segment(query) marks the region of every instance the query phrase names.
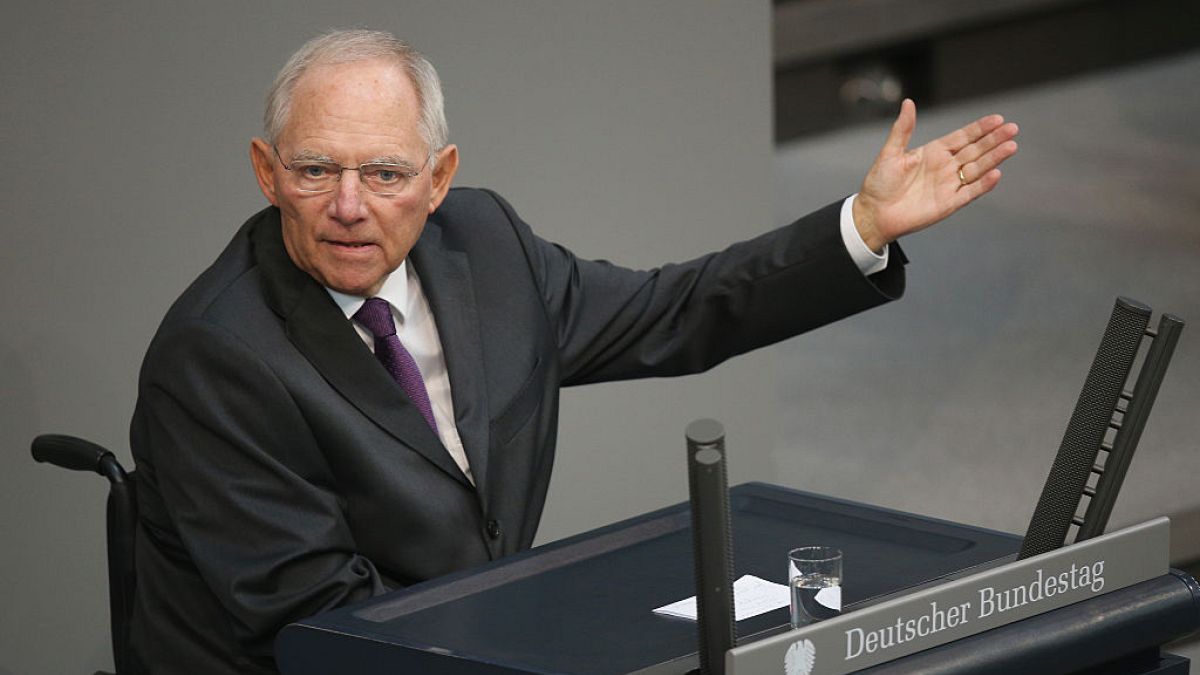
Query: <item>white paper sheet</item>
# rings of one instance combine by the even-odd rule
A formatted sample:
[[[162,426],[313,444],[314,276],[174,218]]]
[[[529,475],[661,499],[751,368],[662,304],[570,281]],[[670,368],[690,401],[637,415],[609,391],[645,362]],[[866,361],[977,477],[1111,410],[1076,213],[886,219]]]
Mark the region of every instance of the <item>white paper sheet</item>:
[[[786,585],[775,583],[750,575],[744,575],[733,583],[735,620],[739,621],[790,605],[789,589]],[[693,620],[697,620],[697,604],[695,596],[654,609],[655,613]]]

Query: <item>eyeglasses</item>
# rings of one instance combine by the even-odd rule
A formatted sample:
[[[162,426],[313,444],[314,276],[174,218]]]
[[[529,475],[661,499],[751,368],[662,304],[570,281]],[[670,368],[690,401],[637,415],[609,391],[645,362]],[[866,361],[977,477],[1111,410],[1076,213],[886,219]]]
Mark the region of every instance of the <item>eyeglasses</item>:
[[[340,180],[343,171],[357,171],[361,182],[366,191],[383,196],[395,196],[403,193],[415,178],[420,175],[431,159],[432,155],[427,156],[425,163],[415,171],[407,165],[388,163],[368,163],[353,167],[346,167],[333,162],[314,160],[294,160],[290,165],[283,161],[276,146],[272,146],[280,163],[290,174],[297,190],[307,193],[323,193],[333,191]]]

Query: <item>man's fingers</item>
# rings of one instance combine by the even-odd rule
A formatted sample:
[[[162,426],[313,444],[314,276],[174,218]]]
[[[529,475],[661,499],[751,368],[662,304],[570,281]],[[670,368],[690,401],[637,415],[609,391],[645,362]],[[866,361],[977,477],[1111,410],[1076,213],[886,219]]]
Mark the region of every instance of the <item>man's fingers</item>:
[[[958,210],[972,201],[994,189],[1000,181],[1002,174],[999,169],[992,169],[977,180],[961,187],[955,194],[956,200],[955,210]]]
[[[969,124],[942,137],[938,141],[952,153],[957,153],[965,147],[977,141],[1002,125],[1004,121],[1002,115],[992,114],[981,118]]]
[[[960,165],[966,164],[975,161],[995,148],[1016,137],[1019,132],[1017,125],[1010,122],[1000,126],[976,141],[960,149],[954,156],[955,161]]]
[[[959,165],[960,179],[969,185],[987,176],[993,170],[1009,158],[1016,154],[1018,147],[1015,141],[1009,140],[993,148],[974,161],[964,163]]]
[[[916,114],[915,103],[910,99],[905,98],[902,103],[900,111],[892,127],[880,155],[890,156],[904,153],[913,134],[916,122]]]

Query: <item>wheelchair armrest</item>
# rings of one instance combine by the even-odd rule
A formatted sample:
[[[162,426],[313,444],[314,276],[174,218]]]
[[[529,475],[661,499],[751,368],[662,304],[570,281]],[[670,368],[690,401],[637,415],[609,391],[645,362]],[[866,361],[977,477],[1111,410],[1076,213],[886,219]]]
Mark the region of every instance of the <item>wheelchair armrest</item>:
[[[124,482],[126,474],[113,453],[92,442],[72,436],[57,434],[45,434],[35,438],[31,446],[31,452],[34,459],[39,462],[47,462],[66,469],[80,471],[92,471],[104,476],[114,483]]]

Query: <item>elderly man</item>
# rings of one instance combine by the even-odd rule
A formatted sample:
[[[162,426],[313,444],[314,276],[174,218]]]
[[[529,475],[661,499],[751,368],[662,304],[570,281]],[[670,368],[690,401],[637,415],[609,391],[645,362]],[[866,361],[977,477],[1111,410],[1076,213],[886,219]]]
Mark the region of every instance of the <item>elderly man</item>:
[[[257,181],[270,206],[249,218],[211,267],[188,288],[167,314],[145,357],[130,438],[139,471],[138,591],[131,636],[136,663],[152,673],[271,673],[274,634],[292,620],[530,547],[545,499],[554,453],[560,386],[701,371],[729,358],[898,297],[903,289],[903,254],[891,244],[900,236],[928,226],[992,189],[1001,177],[996,167],[1015,152],[1016,126],[987,116],[919,149],[905,149],[915,124],[915,106],[908,100],[856,197],[823,208],[786,227],[691,262],[638,272],[580,258],[538,238],[505,201],[487,190],[451,189],[459,153],[448,141],[437,74],[425,59],[386,33],[349,31],[330,33],[305,45],[282,69],[269,93],[264,137],[250,143]]]

